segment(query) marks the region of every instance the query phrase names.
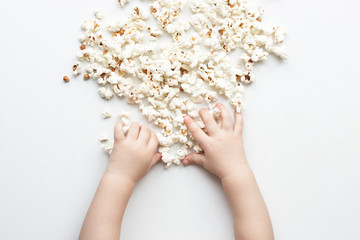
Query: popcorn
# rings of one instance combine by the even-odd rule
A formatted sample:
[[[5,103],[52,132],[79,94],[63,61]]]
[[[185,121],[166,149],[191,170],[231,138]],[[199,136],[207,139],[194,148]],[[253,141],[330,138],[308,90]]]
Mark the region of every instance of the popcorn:
[[[150,6],[150,13],[156,20],[158,26],[149,25],[147,10],[137,7],[131,10],[128,20],[115,22],[105,27],[100,21],[105,16],[98,10],[94,12],[96,19],[84,21],[81,26],[84,33],[80,36],[81,50],[77,55],[78,61],[73,66],[73,75],[81,75],[82,63],[86,72],[83,79],[94,79],[100,86],[99,95],[109,101],[115,94],[120,98],[126,99],[127,103],[136,105],[149,122],[153,123],[158,129],[156,134],[160,144],[159,150],[166,167],[180,163],[189,152],[202,152],[201,148],[194,140],[184,122],[184,117],[188,115],[195,119],[196,124],[206,132],[206,126],[198,116],[199,104],[206,104],[210,113],[220,125],[221,111],[214,105],[220,96],[225,97],[237,111],[241,111],[244,104],[242,100],[245,86],[256,80],[253,71],[256,63],[266,60],[269,53],[284,59],[288,57],[283,43],[287,34],[282,27],[265,25],[262,19],[264,12],[263,8],[253,5],[247,0],[229,0],[225,1],[201,0],[190,0],[188,6],[193,14],[188,20],[175,21],[185,6],[186,0],[154,0]],[[123,123],[125,134],[130,126],[130,113],[120,112],[119,117]],[[110,154],[114,143],[103,136],[99,141],[108,143],[101,146]],[[229,54],[239,49],[244,52],[236,62],[230,60]],[[172,44],[161,43],[157,42],[164,33],[172,38]],[[183,145],[174,155],[170,153],[171,148],[176,142]],[[104,120],[111,117],[111,113],[107,109],[103,113]],[[122,7],[131,0],[117,0]],[[105,34],[106,30],[110,35]]]
[[[216,101],[218,97],[216,92],[214,91],[210,91],[206,93],[205,98],[206,103],[210,104],[211,103]]]
[[[102,87],[98,90],[101,97],[107,99],[105,100],[110,100],[113,96],[114,95],[112,90],[109,88]]]
[[[73,75],[76,76],[80,75],[81,73],[81,64],[80,62],[76,62],[73,66]]]
[[[166,28],[166,26],[172,22],[177,19],[179,12],[183,9],[185,2],[186,1],[180,0],[154,0],[154,1],[151,5],[150,11],[157,21],[162,28]]]
[[[122,111],[121,111],[118,116],[119,116],[120,120],[123,124],[123,129],[124,133],[128,133],[127,132],[130,126],[130,114],[128,112]]]
[[[192,149],[196,152],[194,153],[199,153],[203,151],[203,150],[198,144]]]
[[[102,114],[103,118],[106,119],[113,117],[112,116],[112,115],[108,109],[105,109]]]
[[[127,112],[122,111],[119,113],[119,117],[121,121],[122,121],[125,126],[130,125],[130,114]]]
[[[149,122],[153,122],[154,121],[159,117],[160,117],[160,113],[153,108],[152,106],[147,106],[142,109],[143,116],[144,115],[146,117]]]
[[[209,111],[211,115],[213,115],[214,118],[217,119],[221,117],[221,112],[219,108],[215,107],[211,109],[209,110],[211,111]]]
[[[149,18],[148,14],[144,11],[140,9],[138,8],[140,7],[135,7],[132,12],[131,19],[135,20],[138,19],[147,20]]]
[[[107,142],[109,139],[107,137],[103,136],[102,135],[99,139],[100,142]]]
[[[109,154],[111,154],[114,146],[114,142],[112,141],[111,141],[107,144],[103,144],[101,145],[104,150],[105,151]]]
[[[237,112],[241,112],[242,106],[242,99],[241,101],[242,95],[240,94],[236,94],[231,100],[231,106],[232,104],[235,108]]]
[[[206,12],[206,11],[208,8],[208,7],[204,2],[197,0],[191,0],[190,3],[190,7],[193,13],[197,13]]]
[[[124,6],[131,1],[129,0],[118,0],[119,4],[123,7]]]
[[[274,33],[275,38],[275,42],[280,43],[282,43],[285,39],[285,34],[286,34],[283,28],[279,27],[277,27]]]
[[[103,13],[99,10],[96,10],[94,13],[95,17],[100,20],[102,20],[104,17]]]

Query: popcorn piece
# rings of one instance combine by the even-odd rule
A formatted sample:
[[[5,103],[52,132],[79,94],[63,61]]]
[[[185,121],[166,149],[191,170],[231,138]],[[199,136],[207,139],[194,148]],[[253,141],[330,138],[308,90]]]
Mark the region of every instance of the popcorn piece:
[[[113,117],[112,116],[112,115],[108,109],[105,109],[102,114],[103,118],[106,119]]]
[[[188,152],[186,149],[180,149],[177,153],[177,157],[179,160],[183,160],[186,156]]]
[[[124,6],[131,1],[129,0],[118,0],[119,4],[123,7]]]
[[[124,126],[123,128],[124,132],[124,133],[128,133],[127,132],[130,126],[130,114],[128,112],[122,111],[119,113],[120,122],[121,120]]]
[[[284,29],[280,27],[277,27],[274,33],[275,38],[275,42],[279,43],[283,43],[284,39],[285,41],[285,36],[286,34]]]
[[[175,20],[178,16],[179,12],[183,9],[184,5],[185,2],[181,0],[154,0],[154,1],[151,5],[150,11],[158,22],[159,24],[162,28],[166,28],[166,26]]]
[[[212,114],[215,119],[219,119],[221,116],[221,112],[219,108],[215,107],[209,110],[210,114]]]
[[[80,75],[81,73],[81,64],[80,62],[76,62],[73,66],[73,75],[76,76]]]
[[[99,89],[99,93],[101,97],[106,99],[109,100],[114,96],[112,95],[114,95],[112,90],[109,88],[102,87]]]
[[[100,20],[102,20],[104,17],[103,13],[99,10],[96,10],[94,13],[95,17]]]
[[[112,141],[111,141],[107,144],[103,144],[102,147],[104,150],[105,151],[109,154],[111,154],[114,146],[114,142]]]
[[[99,139],[100,142],[107,142],[109,139],[107,137],[103,136],[102,135]]]
[[[203,149],[198,145],[197,145],[193,148],[195,152],[195,153],[199,153],[203,151]]]
[[[241,99],[242,95],[238,94],[237,94],[232,98],[231,103],[235,108],[237,112],[241,112],[242,106],[242,101]]]

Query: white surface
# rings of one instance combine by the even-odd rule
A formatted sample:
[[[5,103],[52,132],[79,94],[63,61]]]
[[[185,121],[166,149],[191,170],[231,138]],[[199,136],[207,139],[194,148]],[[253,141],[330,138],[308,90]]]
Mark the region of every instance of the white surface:
[[[247,107],[244,112],[246,125],[244,136],[248,158],[256,175],[272,217],[276,238],[280,240],[359,239],[360,195],[360,122],[359,31],[357,26],[359,4],[355,1],[320,1],[256,0],[266,8],[265,22],[287,26],[288,32],[289,61],[283,63],[274,58],[256,67],[257,80],[246,92]],[[84,18],[91,16],[97,7],[114,16],[122,14],[116,1],[77,0],[47,1],[43,0],[27,1],[2,1],[0,9],[1,35],[0,140],[0,239],[49,239],[53,240],[76,239],[85,214],[106,164],[107,156],[100,148],[97,140],[103,133],[110,133],[114,119],[103,121],[101,114],[106,105],[117,111],[122,107],[107,103],[98,97],[96,84],[79,79],[67,84],[62,83],[62,76],[70,71],[78,46],[79,25]],[[138,184],[128,206],[123,226],[123,239],[224,240],[233,239],[231,212],[220,184],[216,178],[197,167],[172,167],[166,170],[159,164]]]

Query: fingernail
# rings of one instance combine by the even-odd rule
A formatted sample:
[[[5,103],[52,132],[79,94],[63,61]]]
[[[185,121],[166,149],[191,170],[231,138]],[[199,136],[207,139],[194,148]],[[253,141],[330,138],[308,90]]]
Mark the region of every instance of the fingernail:
[[[187,159],[185,159],[183,161],[183,165],[185,166],[189,164],[187,163],[189,163]]]
[[[190,120],[192,118],[190,116],[186,115],[185,117],[184,115],[184,120]]]

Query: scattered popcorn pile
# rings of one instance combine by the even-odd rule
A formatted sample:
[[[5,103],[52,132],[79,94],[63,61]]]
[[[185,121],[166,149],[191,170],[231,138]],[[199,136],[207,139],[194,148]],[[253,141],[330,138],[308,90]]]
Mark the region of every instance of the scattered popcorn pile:
[[[99,21],[105,17],[100,10],[95,12],[96,20],[83,21],[82,27],[84,34],[80,37],[81,49],[77,56],[79,60],[73,67],[73,75],[81,75],[83,62],[87,63],[84,79],[94,78],[100,86],[99,93],[102,98],[109,100],[116,95],[121,98],[125,97],[128,103],[137,105],[149,122],[161,129],[157,134],[161,146],[159,150],[162,154],[162,159],[168,168],[172,164],[179,164],[191,150],[198,152],[203,150],[195,143],[183,120],[185,114],[193,117],[201,128],[206,131],[204,123],[198,118],[199,104],[205,104],[218,122],[221,112],[215,107],[215,103],[220,95],[227,97],[237,111],[241,111],[244,85],[253,82],[256,76],[252,73],[255,63],[266,60],[268,54],[272,53],[284,59],[288,58],[285,49],[282,45],[285,37],[285,31],[279,27],[267,27],[262,21],[264,10],[260,7],[249,4],[247,0],[190,0],[187,5],[186,0],[154,0],[146,12],[138,7],[133,9],[127,21],[114,23],[104,27]],[[186,6],[190,7],[193,14],[189,21],[175,21]],[[156,44],[158,38],[165,34],[172,38],[173,44],[168,46]],[[242,51],[237,62],[232,62],[228,55],[237,48]],[[183,145],[175,156],[169,153],[170,147],[178,142]],[[130,122],[129,113],[121,113],[120,118],[128,129]],[[154,27],[147,23],[149,16],[147,11],[155,18],[159,26]],[[111,153],[113,142],[103,145],[105,150]],[[113,115],[107,109],[103,113],[103,118],[109,118]],[[130,0],[118,0],[121,6],[126,5]],[[100,142],[107,142],[107,138],[101,137]]]

